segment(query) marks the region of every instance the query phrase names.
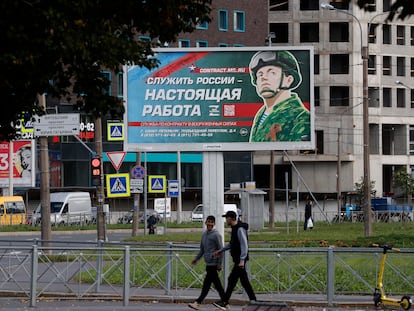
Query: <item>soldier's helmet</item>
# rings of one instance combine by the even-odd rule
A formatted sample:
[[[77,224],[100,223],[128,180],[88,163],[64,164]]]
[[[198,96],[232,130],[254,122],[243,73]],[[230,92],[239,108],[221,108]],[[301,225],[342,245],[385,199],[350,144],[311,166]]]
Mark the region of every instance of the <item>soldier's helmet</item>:
[[[259,69],[265,66],[274,65],[274,66],[281,67],[283,72],[287,72],[295,78],[289,89],[293,89],[297,87],[301,82],[302,78],[300,70],[298,63],[296,59],[290,52],[286,51],[260,51],[255,54],[251,59],[249,66],[251,76],[251,80],[254,85],[256,85],[256,74]]]

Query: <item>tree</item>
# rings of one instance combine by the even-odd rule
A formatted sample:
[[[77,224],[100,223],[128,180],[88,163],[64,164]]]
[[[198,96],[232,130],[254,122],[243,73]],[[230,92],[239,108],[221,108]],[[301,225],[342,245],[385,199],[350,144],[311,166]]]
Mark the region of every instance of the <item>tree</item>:
[[[102,0],[82,0],[78,1],[60,0],[5,0],[0,2],[0,33],[2,40],[0,47],[0,91],[5,108],[0,116],[0,139],[5,140],[13,139],[16,134],[15,126],[21,119],[28,120],[35,114],[44,114],[37,102],[37,94],[45,93],[49,96],[74,103],[76,107],[96,117],[107,115],[115,118],[123,115],[124,109],[122,100],[105,92],[110,83],[102,72],[103,69],[120,72],[123,65],[131,63],[151,69],[157,66],[157,61],[149,56],[153,55],[153,43],[137,40],[140,33],[161,44],[175,41],[179,33],[192,32],[198,24],[210,20],[211,0],[124,0],[120,1]]]
[[[397,0],[391,5],[390,10],[390,12],[387,18],[388,21],[392,21],[395,17],[398,19],[404,20],[407,17],[411,16],[414,12],[414,1],[410,0]],[[357,0],[357,3],[360,8],[365,10],[368,11],[373,7],[371,5],[372,1],[370,0]],[[402,8],[401,10],[399,9]]]
[[[414,193],[414,180],[409,173],[407,173],[405,169],[400,169],[394,174],[393,179],[393,186],[401,190],[404,194],[406,198],[412,197],[411,196],[411,194]]]
[[[361,201],[362,202],[365,197],[365,192],[364,179],[362,176],[360,179],[360,183],[356,182],[354,185],[354,187],[357,192],[359,197],[359,201]],[[371,188],[371,196],[375,197],[376,195],[376,191],[374,190],[375,186],[375,181],[371,181],[370,190]]]

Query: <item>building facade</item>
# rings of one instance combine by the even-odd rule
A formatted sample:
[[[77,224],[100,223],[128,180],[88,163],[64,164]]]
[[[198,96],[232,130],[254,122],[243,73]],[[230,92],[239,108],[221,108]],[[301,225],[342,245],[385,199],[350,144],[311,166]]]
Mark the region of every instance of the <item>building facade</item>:
[[[414,162],[412,147],[414,106],[413,80],[414,72],[414,17],[390,22],[385,21],[391,5],[391,0],[371,1],[368,11],[361,10],[354,1],[331,1],[327,3],[337,9],[323,10],[320,1],[284,0],[271,0],[269,8],[269,31],[275,33],[274,46],[293,45],[313,45],[315,53],[315,112],[316,150],[312,152],[289,152],[290,156],[278,155],[275,160],[278,164],[286,164],[291,159],[298,169],[292,171],[292,179],[296,180],[298,174],[302,176],[304,181],[300,186],[301,192],[306,192],[305,183],[315,193],[330,193],[345,192],[354,190],[355,183],[360,183],[363,176],[363,82],[362,47],[368,47],[369,52],[368,69],[368,82],[370,165],[371,176],[377,196],[381,196],[396,192],[393,186],[393,173],[401,169],[411,172]],[[268,163],[268,155],[255,155],[254,165]]]

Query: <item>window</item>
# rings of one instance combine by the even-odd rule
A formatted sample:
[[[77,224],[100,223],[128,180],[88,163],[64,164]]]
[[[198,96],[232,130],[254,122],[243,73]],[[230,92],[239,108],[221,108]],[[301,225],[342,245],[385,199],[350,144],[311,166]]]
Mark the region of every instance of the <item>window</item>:
[[[103,93],[109,95],[111,95],[111,72],[107,71],[102,71],[102,73],[107,80],[109,81],[109,85],[104,89],[103,88]]]
[[[233,20],[234,26],[234,31],[237,32],[244,32],[245,30],[245,12],[239,11],[234,11],[234,22]]]
[[[414,153],[414,125],[410,125],[409,132],[410,148],[410,155],[413,155]]]
[[[219,43],[218,46],[221,47],[227,47],[230,45],[226,43]]]
[[[383,0],[383,12],[389,12],[391,8],[391,0]]]
[[[369,87],[368,90],[368,101],[369,107],[379,108],[379,88],[377,87]]]
[[[271,23],[269,27],[270,32],[274,32],[275,34],[275,38],[272,39],[272,42],[277,43],[288,43],[288,38],[289,34],[288,23]]]
[[[124,97],[123,96],[123,73],[121,72],[117,74],[117,96],[120,98]]]
[[[180,39],[178,42],[178,47],[183,48],[191,47],[190,46],[190,40],[186,39]]]
[[[411,104],[411,108],[414,108],[414,89],[410,89],[411,96],[409,97],[411,97],[410,100]]]
[[[343,10],[348,10],[349,8],[349,1],[339,0],[333,0],[329,1],[331,5],[333,5],[335,8]]]
[[[405,57],[397,57],[397,76],[405,76]]]
[[[391,88],[383,88],[383,107],[392,107],[391,94]]]
[[[391,26],[386,24],[384,24],[382,25],[383,31],[383,44],[391,44]]]
[[[349,72],[349,55],[347,54],[331,54],[330,57],[330,74],[348,74]]]
[[[321,130],[317,130],[315,131],[316,139],[316,153],[321,154],[325,153],[324,152],[324,132]]]
[[[319,10],[319,1],[317,0],[300,0],[300,10],[306,11],[307,10]]]
[[[397,45],[405,45],[405,28],[406,27],[398,25],[400,26],[397,26]]]
[[[368,74],[376,74],[376,55],[369,55],[368,62]]]
[[[320,87],[314,87],[314,106],[320,106]]]
[[[300,26],[300,42],[319,42],[319,23],[301,23]]]
[[[405,88],[397,88],[397,108],[405,108]]]
[[[376,0],[369,0],[365,2],[364,8],[365,10],[371,12],[375,12],[376,10]]]
[[[410,74],[413,78],[414,74],[414,58],[411,58],[411,63]]]
[[[411,31],[410,36],[410,40],[412,47],[414,44],[414,26],[412,26],[410,27]]]
[[[389,56],[383,56],[383,75],[386,76],[390,76],[392,74],[391,63],[391,57]]]
[[[218,27],[220,31],[227,31],[228,29],[228,11],[226,10],[219,10],[218,13]]]
[[[269,10],[272,11],[288,11],[289,7],[289,1],[287,0],[270,0],[269,3]]]
[[[196,40],[196,47],[208,47],[208,42],[204,40]]]
[[[333,22],[329,24],[329,30],[330,42],[349,42],[349,28],[348,23],[340,22]]]
[[[319,74],[320,72],[320,67],[319,58],[320,60],[319,54],[314,54],[314,74]]]
[[[196,29],[203,30],[207,30],[208,28],[208,23],[209,22],[205,21],[201,23],[199,23],[197,24]]]
[[[349,106],[349,87],[345,86],[331,86],[330,89],[330,106],[332,107],[341,106],[345,106],[345,107]]]
[[[376,33],[378,25],[379,24],[370,24],[369,29],[369,43],[375,44],[377,40],[376,39]]]

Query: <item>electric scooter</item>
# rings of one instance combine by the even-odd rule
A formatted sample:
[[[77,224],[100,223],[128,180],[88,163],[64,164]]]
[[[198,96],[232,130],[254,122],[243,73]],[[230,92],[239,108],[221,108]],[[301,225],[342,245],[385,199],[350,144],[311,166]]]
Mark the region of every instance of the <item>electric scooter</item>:
[[[382,245],[377,244],[373,244],[373,246],[379,247],[383,249],[382,259],[381,260],[377,283],[374,294],[374,303],[376,307],[380,306],[381,304],[390,306],[401,307],[405,310],[410,309],[412,302],[410,296],[404,296],[400,299],[395,299],[387,297],[384,290],[383,285],[383,277],[387,253],[389,250],[399,252],[401,249],[393,248],[386,244]]]

